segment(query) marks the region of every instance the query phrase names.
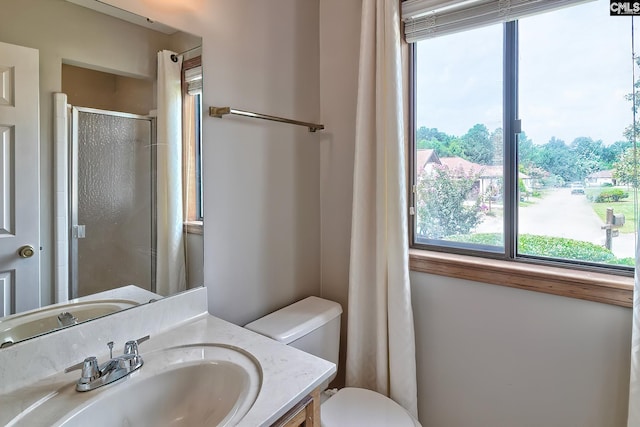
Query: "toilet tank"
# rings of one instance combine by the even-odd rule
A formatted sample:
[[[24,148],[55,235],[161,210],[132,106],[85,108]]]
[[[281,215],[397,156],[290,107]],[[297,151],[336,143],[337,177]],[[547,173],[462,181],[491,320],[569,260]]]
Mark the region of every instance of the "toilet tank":
[[[247,324],[245,328],[329,361],[338,364],[340,333],[340,320],[342,309],[339,303],[312,296],[285,307]]]

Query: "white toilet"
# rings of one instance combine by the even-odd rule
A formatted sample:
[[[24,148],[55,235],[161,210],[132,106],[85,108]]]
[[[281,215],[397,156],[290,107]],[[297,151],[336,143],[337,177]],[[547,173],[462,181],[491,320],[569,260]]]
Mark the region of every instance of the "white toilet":
[[[335,302],[312,296],[276,311],[244,326],[248,329],[337,364],[339,351],[341,306]],[[365,389],[348,387],[340,390],[321,404],[321,426],[326,427],[420,427],[420,423],[403,408],[392,400],[378,393]],[[325,389],[332,378],[322,387]]]

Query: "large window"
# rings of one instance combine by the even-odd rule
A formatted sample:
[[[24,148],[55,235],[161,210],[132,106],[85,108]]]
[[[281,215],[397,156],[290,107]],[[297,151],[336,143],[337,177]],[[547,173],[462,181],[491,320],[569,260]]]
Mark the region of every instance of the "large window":
[[[634,71],[632,18],[609,16],[609,1],[600,0],[535,14],[527,13],[517,20],[476,25],[456,31],[447,26],[443,34],[433,33],[413,44],[414,115],[412,233],[415,247],[510,259],[527,259],[626,271],[634,265],[637,203],[637,166],[634,127],[634,83],[640,86],[640,73]],[[455,15],[476,13],[471,8]]]

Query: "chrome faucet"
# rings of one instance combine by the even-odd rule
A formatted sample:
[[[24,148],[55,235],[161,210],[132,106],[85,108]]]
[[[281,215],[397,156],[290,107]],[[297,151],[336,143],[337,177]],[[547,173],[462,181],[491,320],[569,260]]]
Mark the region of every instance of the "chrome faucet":
[[[78,318],[71,313],[69,312],[61,312],[57,317],[58,323],[60,327],[63,327],[77,324],[78,322]]]
[[[65,373],[78,369],[82,369],[80,378],[76,384],[76,390],[80,392],[90,391],[102,386],[114,382],[127,376],[141,367],[144,363],[141,355],[139,355],[138,348],[139,344],[149,339],[149,335],[139,339],[126,342],[123,354],[114,358],[112,352],[113,342],[108,343],[110,350],[110,360],[98,366],[97,358],[93,356],[87,357],[84,361],[65,369]]]

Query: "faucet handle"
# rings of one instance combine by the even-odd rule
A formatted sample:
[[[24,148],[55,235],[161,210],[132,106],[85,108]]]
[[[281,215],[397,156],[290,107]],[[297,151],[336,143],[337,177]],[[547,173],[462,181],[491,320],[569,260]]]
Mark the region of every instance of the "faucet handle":
[[[66,368],[64,372],[67,373],[80,369],[82,369],[82,374],[80,375],[84,378],[88,378],[93,377],[98,374],[98,369],[97,358],[93,356],[87,358],[82,362],[76,364]]]
[[[84,361],[73,365],[66,368],[65,367],[64,373],[68,373],[82,368],[84,364]]]
[[[131,340],[133,341],[127,341],[125,344],[124,351],[124,355],[138,355],[138,344],[136,340]]]
[[[86,358],[83,362],[82,368],[81,379],[84,380],[92,380],[100,376],[98,365],[97,358],[93,356]]]
[[[128,341],[125,343],[124,352],[125,355],[138,355],[138,345],[143,342],[148,340],[150,337],[148,334],[147,336],[134,340]]]

